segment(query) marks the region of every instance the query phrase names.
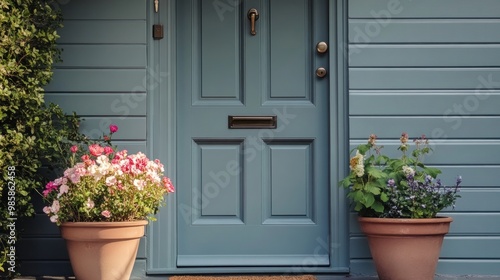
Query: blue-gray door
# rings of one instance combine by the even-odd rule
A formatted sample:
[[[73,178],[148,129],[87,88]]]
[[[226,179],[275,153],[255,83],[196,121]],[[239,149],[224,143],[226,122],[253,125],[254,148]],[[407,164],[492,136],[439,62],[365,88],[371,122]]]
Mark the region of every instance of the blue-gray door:
[[[329,242],[329,149],[328,76],[319,79],[315,70],[320,67],[328,68],[328,53],[319,54],[315,44],[328,38],[327,0],[290,0],[224,1],[178,0],[177,5],[177,105],[177,146],[178,252],[177,263],[178,267],[281,266],[308,266],[312,256],[315,265],[326,266],[330,263],[329,253],[320,246]],[[251,35],[251,21],[247,12],[254,7],[258,13],[258,19],[255,23],[255,35]],[[230,128],[230,116],[234,117],[234,127]],[[272,128],[274,116],[277,120],[276,128]],[[259,128],[246,128],[253,125]]]

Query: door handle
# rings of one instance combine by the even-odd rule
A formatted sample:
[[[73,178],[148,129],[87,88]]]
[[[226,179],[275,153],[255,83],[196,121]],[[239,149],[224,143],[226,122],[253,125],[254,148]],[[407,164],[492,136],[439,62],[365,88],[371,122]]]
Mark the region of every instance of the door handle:
[[[252,8],[248,11],[247,16],[251,23],[251,29],[250,34],[253,36],[257,35],[256,34],[255,22],[258,20],[259,16],[257,9],[253,8]]]

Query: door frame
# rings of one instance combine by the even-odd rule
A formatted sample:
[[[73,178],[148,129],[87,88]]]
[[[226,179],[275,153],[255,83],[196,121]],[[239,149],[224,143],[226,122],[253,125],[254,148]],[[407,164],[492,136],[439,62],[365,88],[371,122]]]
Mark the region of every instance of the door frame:
[[[315,273],[349,273],[349,235],[348,206],[344,189],[339,187],[338,180],[346,174],[349,154],[348,98],[347,81],[347,0],[329,0],[329,15],[330,73],[336,73],[330,77],[330,91],[337,94],[330,95],[329,119],[330,131],[330,247],[325,241],[319,240],[317,250],[329,249],[331,258],[330,267],[316,267]],[[153,1],[151,0],[146,3],[148,14],[146,36],[148,36],[148,56],[147,85],[148,99],[147,122],[147,141],[148,153],[161,160],[165,165],[165,173],[176,183],[176,85],[175,14],[175,0],[160,0],[158,13],[154,12]],[[145,273],[150,274],[239,273],[301,273],[301,267],[284,267],[256,268],[248,267],[176,268],[177,248],[177,210],[175,194],[167,196],[167,205],[160,210],[156,221],[149,224],[146,235],[146,263]],[[153,40],[150,29],[154,23],[163,23],[165,37],[160,40]],[[213,0],[234,5],[241,2],[232,0]],[[305,265],[314,265],[314,259],[305,260]]]

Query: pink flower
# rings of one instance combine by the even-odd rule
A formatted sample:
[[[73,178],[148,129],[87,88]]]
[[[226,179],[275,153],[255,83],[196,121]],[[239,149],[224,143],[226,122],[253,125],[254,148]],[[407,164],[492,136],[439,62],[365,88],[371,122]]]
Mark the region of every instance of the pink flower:
[[[172,193],[175,192],[175,188],[170,179],[171,178],[165,177],[164,176],[162,180],[164,185],[164,186],[168,193]]]
[[[74,145],[70,148],[70,150],[72,153],[76,153],[78,150],[78,146]]]
[[[51,180],[48,184],[47,182],[45,189],[42,193],[44,197],[47,197],[48,194],[54,190],[57,190],[58,186],[57,184],[52,181]]]
[[[137,157],[133,159],[135,164],[135,168],[134,173],[138,174],[144,172],[146,169],[149,161],[147,157],[143,154],[139,152]]]
[[[161,160],[155,159],[154,162],[157,166],[160,172],[164,172],[164,165],[159,161]]]
[[[105,155],[108,155],[114,152],[112,148],[108,146],[106,146],[105,148],[104,146],[104,151]]]
[[[54,215],[50,217],[50,221],[54,223],[56,223],[58,220],[58,215]]]
[[[130,158],[128,158],[121,161],[120,160],[121,171],[124,173],[131,173],[131,171],[134,167],[133,164],[134,164],[132,159]]]
[[[51,181],[46,184],[46,189],[50,190],[55,189],[57,189],[57,184],[53,181]]]
[[[112,186],[116,184],[117,182],[117,180],[115,176],[110,176],[108,177],[107,177],[105,181],[106,181],[106,185],[108,186]]]
[[[110,133],[114,133],[118,131],[118,126],[114,124],[112,124],[109,126],[110,132]]]
[[[91,160],[89,155],[84,155],[81,157],[82,161],[86,164],[85,165],[89,166],[93,164],[93,161]]]
[[[70,188],[66,185],[61,185],[59,191],[59,192],[61,195],[65,193],[68,193],[69,189]]]
[[[52,182],[56,185],[59,186],[63,184],[66,184],[67,182],[67,178],[63,177],[61,177],[56,179]]]
[[[50,214],[51,212],[51,211],[50,207],[46,206],[43,208],[43,212],[46,214]]]
[[[56,213],[59,211],[60,207],[59,201],[58,200],[54,200],[52,206],[50,207],[51,211],[51,212]]]
[[[71,181],[71,182],[76,184],[80,182],[80,175],[78,173],[74,172],[70,173],[72,174],[68,174],[70,175],[68,176]]]
[[[89,146],[89,150],[91,154],[92,155],[96,157],[101,155],[104,151],[104,148],[102,147],[98,144],[93,144]]]
[[[107,218],[110,218],[111,214],[110,211],[106,210],[105,210],[101,212],[102,215]]]
[[[121,160],[125,158],[127,155],[127,150],[121,150],[123,151],[118,151],[115,155],[112,161],[113,164],[121,164]]]

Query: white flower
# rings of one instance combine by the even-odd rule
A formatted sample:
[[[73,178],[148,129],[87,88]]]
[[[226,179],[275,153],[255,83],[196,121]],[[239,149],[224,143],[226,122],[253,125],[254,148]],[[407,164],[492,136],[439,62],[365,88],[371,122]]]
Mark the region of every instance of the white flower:
[[[402,167],[404,173],[406,177],[410,176],[414,176],[415,174],[415,172],[411,167],[405,166]]]
[[[95,165],[90,165],[88,168],[87,172],[88,170],[88,172],[91,176],[95,176],[95,175],[97,171],[97,166]]]
[[[90,209],[94,208],[95,204],[89,197],[86,203],[86,207]]]
[[[135,178],[133,183],[135,187],[136,186],[138,190],[143,190],[145,185],[145,182],[142,180],[136,179]]]
[[[101,155],[97,157],[96,162],[97,163],[100,165],[105,165],[109,164],[109,160],[107,156],[105,155]]]
[[[350,163],[350,169],[355,173],[357,177],[362,177],[364,174],[364,159],[363,155],[359,153],[359,150],[357,150],[355,156],[351,158]]]
[[[103,175],[100,169],[97,165],[92,165],[88,167],[88,173],[93,177],[95,181],[99,181],[103,176]]]

